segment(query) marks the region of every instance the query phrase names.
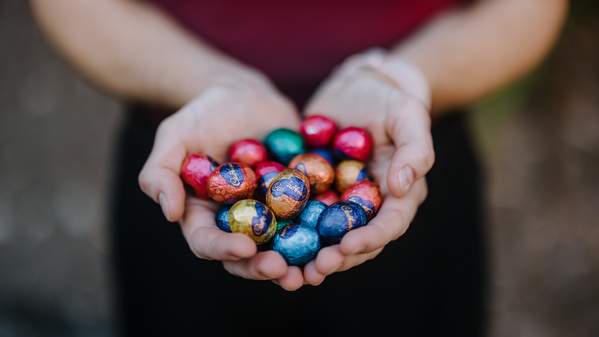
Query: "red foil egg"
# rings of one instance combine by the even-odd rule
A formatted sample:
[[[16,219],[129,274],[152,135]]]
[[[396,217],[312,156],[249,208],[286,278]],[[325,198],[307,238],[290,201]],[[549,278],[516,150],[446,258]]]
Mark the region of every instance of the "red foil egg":
[[[340,162],[336,168],[335,177],[335,185],[338,192],[342,193],[349,187],[361,181],[368,179],[368,173],[367,175],[366,165],[362,162],[354,160],[345,160]]]
[[[207,182],[207,191],[210,198],[217,202],[230,204],[242,199],[251,198],[257,185],[255,174],[249,166],[241,163],[226,163],[217,167],[209,176]]]
[[[335,122],[331,119],[325,116],[319,115],[313,115],[303,120],[300,125],[300,132],[304,139],[307,145],[314,147],[321,147],[329,144],[337,129]]]
[[[256,193],[259,197],[264,198],[270,184],[275,177],[281,172],[287,168],[278,162],[270,161],[264,161],[256,164],[254,171],[256,175],[257,181],[258,187],[257,185]]]
[[[295,217],[301,212],[309,198],[310,192],[310,183],[308,177],[301,172],[295,169],[286,169],[275,177],[269,186],[266,197],[266,203],[270,209],[274,212],[277,218],[286,219],[290,219]]]
[[[180,174],[183,181],[194,190],[196,197],[205,199],[208,198],[207,189],[207,180],[209,176],[219,164],[209,156],[197,153],[194,153],[187,156],[182,165]]]
[[[318,200],[329,206],[338,201],[339,199],[338,195],[333,191],[332,190],[328,190],[328,191],[323,192],[315,196],[314,199]]]
[[[369,220],[379,211],[382,201],[382,196],[378,184],[375,183],[368,180],[365,180],[347,188],[341,197],[341,200],[346,201],[350,201],[359,204],[365,211]]]
[[[264,145],[258,141],[254,139],[244,139],[233,143],[229,149],[229,157],[232,162],[236,162],[243,163],[252,167],[258,163],[266,160],[268,156],[267,151]]]
[[[335,155],[341,159],[348,158],[363,161],[367,161],[372,153],[373,141],[372,137],[368,131],[362,128],[354,127],[348,127],[339,131],[335,136],[333,142],[333,147]]]
[[[307,153],[298,155],[290,162],[289,167],[299,170],[307,176],[310,182],[311,190],[315,193],[320,193],[328,190],[334,181],[335,173],[333,168],[329,162],[320,155],[312,153]]]

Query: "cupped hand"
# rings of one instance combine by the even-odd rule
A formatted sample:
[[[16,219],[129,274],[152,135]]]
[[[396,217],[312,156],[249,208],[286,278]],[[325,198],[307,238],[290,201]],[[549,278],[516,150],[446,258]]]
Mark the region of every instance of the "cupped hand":
[[[426,80],[419,70],[410,64],[387,56],[382,51],[371,51],[348,59],[320,88],[306,109],[306,115],[318,114],[330,116],[340,127],[355,126],[366,127],[374,138],[374,148],[372,160],[369,164],[369,170],[380,186],[385,199],[378,214],[365,226],[349,232],[339,244],[322,249],[314,260],[304,267],[304,279],[309,284],[318,285],[330,274],[348,269],[373,258],[381,252],[385,245],[401,236],[407,229],[419,206],[426,197],[427,191],[425,176],[434,163],[434,153],[430,127],[430,91]]]
[[[158,128],[152,151],[139,176],[140,187],[148,196],[161,205],[165,217],[172,222],[179,222],[184,236],[195,255],[202,259],[222,261],[225,269],[230,273],[244,278],[260,280],[274,280],[285,289],[292,290],[300,287],[303,282],[301,270],[296,267],[289,267],[278,253],[272,251],[258,252],[255,243],[247,236],[237,233],[226,233],[217,228],[215,222],[216,203],[186,195],[180,175],[180,167],[187,154],[194,152],[200,152],[211,156],[222,163],[226,158],[226,152],[230,144],[242,138],[262,138],[272,129],[282,127],[297,129],[299,121],[297,112],[290,102],[278,94],[270,84],[264,81],[246,82],[237,80],[223,80],[207,88],[192,101],[177,112],[164,120]]]

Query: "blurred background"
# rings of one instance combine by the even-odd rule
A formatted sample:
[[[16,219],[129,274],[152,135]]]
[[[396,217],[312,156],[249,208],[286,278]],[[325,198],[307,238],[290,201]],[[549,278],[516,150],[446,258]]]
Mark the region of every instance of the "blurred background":
[[[59,336],[113,336],[114,326],[106,233],[106,214],[113,141],[120,124],[120,107],[118,102],[91,89],[66,66],[44,40],[33,23],[26,0],[1,0],[0,5],[0,177],[0,337]],[[599,42],[599,9],[596,1],[574,0],[567,26],[556,48],[544,64],[531,75],[474,107],[470,117],[487,174],[487,201],[490,212],[488,232],[492,243],[492,279],[491,336],[599,336]]]

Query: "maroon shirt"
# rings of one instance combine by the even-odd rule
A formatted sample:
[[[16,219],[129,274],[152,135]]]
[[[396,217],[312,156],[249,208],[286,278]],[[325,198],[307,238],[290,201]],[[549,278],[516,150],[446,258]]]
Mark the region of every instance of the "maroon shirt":
[[[241,61],[262,71],[287,93],[303,100],[326,76],[332,69],[350,55],[375,46],[388,47],[398,42],[435,15],[460,2],[460,0],[380,0],[360,1],[326,0],[288,1],[196,0],[149,0],[169,13],[185,27],[212,45]]]

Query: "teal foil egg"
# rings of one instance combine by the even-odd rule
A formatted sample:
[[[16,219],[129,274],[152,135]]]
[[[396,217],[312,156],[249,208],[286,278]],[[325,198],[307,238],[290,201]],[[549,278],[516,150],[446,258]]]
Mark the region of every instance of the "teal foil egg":
[[[351,230],[366,225],[368,220],[367,215],[363,208],[359,205],[355,203],[347,201],[340,201],[328,207],[322,212],[318,221],[317,230],[325,243],[338,243],[345,234]]]
[[[229,222],[228,214],[230,207],[229,205],[223,205],[217,212],[215,218],[216,224],[218,228],[226,232],[231,232],[231,230]]]
[[[309,227],[316,228],[319,218],[321,214],[327,207],[327,205],[320,201],[316,200],[309,200],[303,210],[300,214],[298,219],[300,224]]]
[[[273,250],[281,254],[285,260],[290,265],[301,266],[312,260],[316,255],[320,248],[320,243],[317,231],[313,228],[300,225],[290,225],[285,227],[282,231],[275,235],[273,246]]]
[[[277,219],[277,227],[276,232],[279,233],[282,229],[288,225],[292,224],[292,220],[288,219]]]
[[[278,161],[286,165],[297,155],[305,152],[304,141],[300,134],[292,130],[283,128],[279,128],[274,130],[268,134],[264,141],[264,144],[272,156]]]

